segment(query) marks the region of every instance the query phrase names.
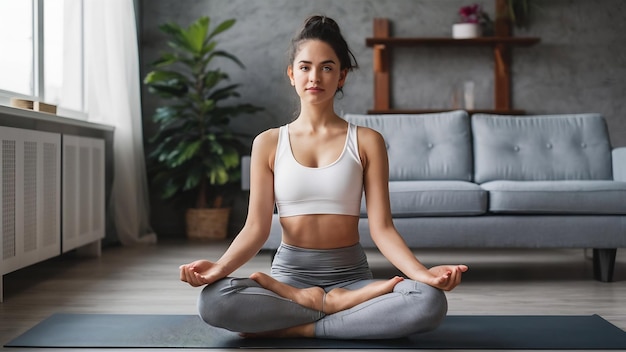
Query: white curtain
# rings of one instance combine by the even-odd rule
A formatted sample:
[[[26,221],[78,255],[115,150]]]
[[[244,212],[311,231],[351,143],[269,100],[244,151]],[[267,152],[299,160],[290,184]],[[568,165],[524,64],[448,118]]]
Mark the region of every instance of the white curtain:
[[[114,175],[110,213],[112,214],[118,238],[123,245],[156,243],[157,238],[149,224],[149,205],[143,145],[141,105],[140,104],[140,81],[138,47],[134,5],[132,0],[107,0],[105,1],[85,1],[84,16],[86,69],[87,81],[87,101],[90,121],[104,123],[114,126]]]

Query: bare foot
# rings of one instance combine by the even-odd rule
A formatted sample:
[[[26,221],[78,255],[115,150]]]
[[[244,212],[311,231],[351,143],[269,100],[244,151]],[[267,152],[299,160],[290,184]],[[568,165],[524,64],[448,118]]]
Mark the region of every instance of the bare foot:
[[[382,281],[374,282],[362,288],[355,290],[348,290],[340,288],[333,289],[327,293],[320,287],[314,287],[303,289],[299,289],[289,285],[282,283],[263,273],[258,272],[251,275],[250,278],[258,283],[265,288],[270,290],[283,297],[291,300],[305,307],[321,311],[326,314],[331,314],[351,308],[370,299],[392,292],[396,284],[404,280],[402,277],[397,276],[386,281]]]
[[[240,333],[239,336],[246,338],[293,338],[314,337],[314,333],[315,329],[313,323],[278,330],[265,332],[255,333]]]
[[[384,281],[379,281],[375,282],[356,290],[349,290],[341,288],[335,288],[328,292],[324,304],[323,312],[327,314],[331,314],[351,308],[361,303],[382,295],[392,292],[396,284],[397,284],[405,279],[396,275],[394,278]]]
[[[323,299],[325,292],[321,287],[312,287],[303,289],[299,289],[289,285],[280,282],[266,274],[259,272],[251,274],[250,278],[258,283],[263,287],[283,297],[291,300],[305,307],[320,311],[321,312],[324,301]]]

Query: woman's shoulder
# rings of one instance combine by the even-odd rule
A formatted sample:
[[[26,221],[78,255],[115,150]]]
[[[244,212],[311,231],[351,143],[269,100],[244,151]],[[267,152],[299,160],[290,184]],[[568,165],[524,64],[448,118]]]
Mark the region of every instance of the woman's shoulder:
[[[254,139],[252,145],[253,150],[255,150],[264,154],[272,154],[275,152],[278,142],[279,137],[279,133],[280,127],[276,128],[271,128],[264,131],[258,134]]]
[[[374,143],[379,143],[383,142],[384,144],[384,139],[382,135],[377,131],[371,128],[362,126],[357,126],[357,137],[359,141],[359,144],[365,144],[370,145]]]
[[[279,132],[279,128],[272,128],[259,133],[254,139],[252,145],[252,161],[255,165],[259,161],[265,165],[267,165],[270,169],[274,163],[274,157],[276,152],[278,140]]]
[[[257,144],[263,144],[263,145],[268,143],[277,142],[278,140],[279,133],[280,127],[275,127],[277,128],[271,128],[264,131],[258,134],[254,139],[254,143]]]
[[[357,135],[359,153],[363,166],[367,165],[372,160],[380,160],[386,154],[386,144],[381,133],[371,128],[358,126]]]

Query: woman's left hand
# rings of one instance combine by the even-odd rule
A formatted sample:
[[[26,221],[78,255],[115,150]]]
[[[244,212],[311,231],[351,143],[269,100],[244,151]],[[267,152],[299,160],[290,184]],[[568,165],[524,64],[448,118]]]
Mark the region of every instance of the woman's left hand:
[[[462,273],[466,272],[469,268],[465,265],[443,265],[439,266],[435,266],[427,270],[432,274],[432,278],[425,283],[445,291],[449,291],[455,288],[461,281]]]

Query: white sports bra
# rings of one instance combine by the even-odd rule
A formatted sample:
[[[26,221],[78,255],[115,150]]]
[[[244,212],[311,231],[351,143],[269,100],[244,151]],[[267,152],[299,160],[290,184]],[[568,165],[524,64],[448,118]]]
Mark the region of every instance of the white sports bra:
[[[293,157],[289,136],[288,125],[280,127],[278,142],[274,164],[274,186],[275,198],[279,216],[284,217],[312,214],[337,214],[359,216],[363,184],[363,170],[358,150],[357,135],[357,125],[349,124],[344,148],[338,159],[329,165],[317,168],[303,166]]]

